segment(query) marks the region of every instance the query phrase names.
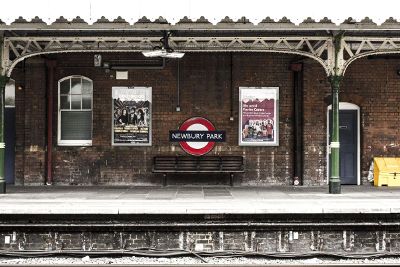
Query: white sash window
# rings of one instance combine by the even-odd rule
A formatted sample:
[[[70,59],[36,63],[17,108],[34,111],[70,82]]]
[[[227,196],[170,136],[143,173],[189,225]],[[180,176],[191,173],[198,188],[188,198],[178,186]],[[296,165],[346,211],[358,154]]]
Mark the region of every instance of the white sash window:
[[[93,82],[88,78],[81,76],[70,76],[60,80],[58,83],[58,145],[65,146],[92,146],[92,121],[93,91]]]

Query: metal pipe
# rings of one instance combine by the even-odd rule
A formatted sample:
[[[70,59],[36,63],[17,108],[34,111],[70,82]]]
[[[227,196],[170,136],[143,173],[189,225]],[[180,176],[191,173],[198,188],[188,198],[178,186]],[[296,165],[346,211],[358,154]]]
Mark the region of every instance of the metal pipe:
[[[294,112],[293,116],[294,120],[293,124],[294,126],[294,153],[293,151],[294,162],[293,164],[294,168],[293,185],[303,185],[303,169],[304,165],[303,156],[303,102],[303,64],[300,63],[290,64],[290,70],[293,71],[294,79],[293,85],[294,97]]]
[[[47,166],[46,185],[53,185],[52,166],[52,149],[53,145],[52,142],[53,136],[52,132],[53,126],[53,95],[54,87],[53,89],[54,77],[54,69],[56,65],[56,60],[46,60],[47,74],[47,147],[46,162]]]
[[[233,84],[233,54],[234,53],[230,52],[230,100],[230,120],[232,121],[234,120],[233,113],[233,103],[234,99]]]
[[[177,66],[177,102],[176,111],[181,111],[180,102],[180,59],[178,59]]]

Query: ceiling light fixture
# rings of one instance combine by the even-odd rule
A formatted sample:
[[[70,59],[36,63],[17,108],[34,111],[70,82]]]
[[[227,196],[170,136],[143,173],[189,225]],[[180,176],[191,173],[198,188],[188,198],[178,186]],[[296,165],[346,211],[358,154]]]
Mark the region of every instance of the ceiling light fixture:
[[[162,45],[161,47],[159,46],[154,47],[153,50],[149,51],[143,51],[142,54],[146,57],[154,57],[173,58],[181,58],[183,57],[185,53],[179,52],[175,52],[169,45],[168,39],[170,35],[170,32],[164,31],[163,34],[163,38],[159,39]]]

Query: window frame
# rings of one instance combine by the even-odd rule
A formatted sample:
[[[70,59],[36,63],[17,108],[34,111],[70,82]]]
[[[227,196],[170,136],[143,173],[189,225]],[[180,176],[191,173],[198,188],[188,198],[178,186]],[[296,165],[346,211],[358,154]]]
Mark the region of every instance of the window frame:
[[[85,76],[79,75],[72,75],[63,78],[58,81],[58,100],[57,111],[58,115],[57,132],[57,144],[60,146],[92,146],[93,132],[93,80]],[[61,115],[62,111],[77,112],[87,111],[91,111],[91,140],[61,140]],[[81,97],[81,109],[71,109],[72,101],[70,101],[70,109],[61,109],[61,83],[66,80],[70,80],[70,89],[72,91],[71,85],[71,81],[73,78],[77,78],[81,79],[82,84],[82,80],[86,80],[90,82],[92,87],[91,98],[91,109],[82,109],[82,102],[82,90],[80,95]],[[69,95],[72,95],[70,91]]]

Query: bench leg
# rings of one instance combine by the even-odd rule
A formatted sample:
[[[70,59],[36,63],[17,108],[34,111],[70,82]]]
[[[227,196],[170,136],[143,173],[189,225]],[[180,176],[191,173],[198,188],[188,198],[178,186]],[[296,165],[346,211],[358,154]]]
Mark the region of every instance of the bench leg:
[[[163,187],[166,187],[167,183],[167,174],[163,174]]]
[[[234,175],[232,172],[230,175],[230,185],[232,188],[233,185]]]

